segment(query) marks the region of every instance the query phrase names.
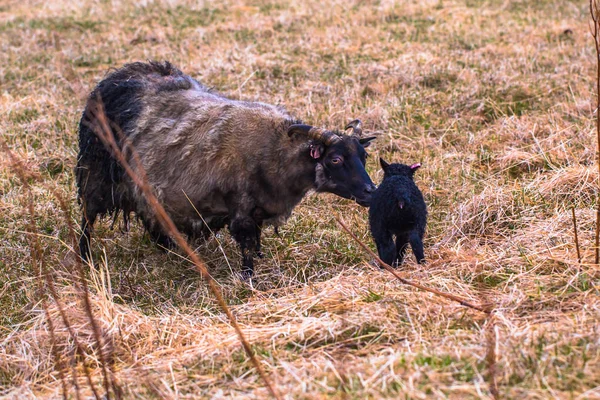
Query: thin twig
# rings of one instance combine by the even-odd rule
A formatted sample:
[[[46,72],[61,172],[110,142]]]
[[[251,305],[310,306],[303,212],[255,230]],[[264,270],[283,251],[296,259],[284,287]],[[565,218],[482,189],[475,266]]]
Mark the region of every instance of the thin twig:
[[[598,148],[597,146],[599,161],[598,160],[599,175],[600,177],[600,96],[600,43],[598,35],[599,33],[599,18],[600,12],[597,0],[590,0],[589,7],[590,5],[590,12],[593,25],[591,33],[595,43],[597,72],[596,81],[596,126],[597,140]],[[596,217],[595,246],[595,264],[599,264],[600,258],[600,189],[598,192],[598,207]]]
[[[127,140],[119,129],[115,130],[123,144],[122,148],[127,148],[128,154],[133,158],[137,171],[132,169],[115,139],[113,131],[104,111],[101,101],[97,101],[95,104],[89,103],[89,113],[90,127],[106,146],[138,188],[142,191],[147,202],[154,212],[162,228],[171,235],[177,244],[189,257],[201,275],[207,282],[220,307],[224,311],[237,334],[245,351],[252,362],[272,397],[279,399],[280,397],[275,390],[239,326],[235,317],[230,310],[218,286],[208,271],[207,267],[186,241],[154,194],[147,180],[145,172],[135,150],[130,146],[126,145]]]
[[[494,399],[500,399],[499,395],[497,377],[497,365],[496,358],[497,360],[496,349],[497,343],[495,317],[494,313],[490,313],[488,316],[485,327],[486,335],[486,362],[488,371],[487,376],[490,392]]]
[[[578,263],[581,264],[581,256],[579,242],[578,237],[577,222],[576,218],[575,209],[573,206],[571,210],[572,212],[572,217],[574,232],[574,239],[576,247],[577,255],[578,259]]]
[[[598,207],[596,211],[596,226],[595,247],[595,262],[593,262],[597,265],[599,264],[600,238],[600,198],[599,200]]]
[[[457,302],[465,306],[485,313],[490,314],[492,310],[488,305],[484,306],[474,305],[465,299],[455,295],[424,286],[401,277],[394,268],[393,268],[382,260],[367,246],[351,231],[347,227],[337,215],[333,216],[342,227],[361,247],[377,260],[380,265],[389,272],[393,274],[398,280],[405,284],[443,297]]]

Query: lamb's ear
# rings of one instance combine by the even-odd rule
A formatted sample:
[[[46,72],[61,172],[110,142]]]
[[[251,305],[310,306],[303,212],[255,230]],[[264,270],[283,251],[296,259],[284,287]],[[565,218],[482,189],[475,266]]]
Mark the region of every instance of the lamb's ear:
[[[390,166],[389,165],[384,159],[380,157],[380,164],[382,168],[384,171],[385,173],[386,169]]]
[[[410,167],[412,171],[413,175],[415,171],[421,167],[421,163],[416,163],[410,166]]]
[[[372,137],[361,138],[359,139],[359,143],[365,148],[369,146],[371,141],[377,138],[375,137],[377,136],[370,136]]]

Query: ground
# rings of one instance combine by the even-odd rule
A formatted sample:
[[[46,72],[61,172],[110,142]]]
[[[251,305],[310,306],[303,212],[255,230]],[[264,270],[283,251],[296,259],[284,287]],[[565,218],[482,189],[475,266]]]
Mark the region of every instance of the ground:
[[[278,393],[285,398],[490,398],[494,396],[505,398],[600,398],[600,270],[594,262],[594,233],[598,186],[595,120],[596,57],[588,24],[587,2],[506,0],[364,1],[267,0],[189,1],[64,1],[7,0],[0,3],[0,111],[3,141],[24,166],[19,169],[2,150],[0,177],[0,394],[12,398],[50,398],[92,395],[86,372],[100,396],[104,391],[98,353],[77,282],[69,227],[80,220],[73,172],[78,148],[76,127],[87,95],[108,70],[128,62],[149,59],[170,61],[200,81],[232,97],[280,104],[308,123],[337,129],[360,117],[366,132],[378,135],[366,166],[376,184],[382,177],[377,158],[423,165],[415,176],[431,212],[424,248],[428,263],[419,267],[411,255],[399,271],[404,278],[463,297],[476,304],[493,303],[492,317],[443,298],[406,286],[373,265],[373,260],[334,221],[337,213],[370,248],[366,209],[332,195],[309,195],[295,211],[278,236],[268,229],[253,286],[239,279],[240,257],[231,237],[226,232],[196,245]],[[125,398],[266,398],[268,392],[207,286],[180,250],[165,254],[152,245],[137,222],[125,233],[121,224],[105,220],[96,229],[93,245],[95,268],[87,268],[91,310],[100,330],[109,371]],[[53,277],[57,298],[83,351],[79,355],[57,307],[37,274],[42,261]],[[581,263],[575,247],[572,208],[576,214]],[[18,177],[19,170],[27,170],[26,185]]]

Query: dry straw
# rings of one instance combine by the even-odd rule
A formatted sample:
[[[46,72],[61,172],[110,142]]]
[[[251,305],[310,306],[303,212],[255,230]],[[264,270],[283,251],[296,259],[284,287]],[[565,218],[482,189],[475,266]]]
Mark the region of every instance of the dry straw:
[[[467,307],[489,314],[493,311],[492,305],[476,305],[461,297],[453,294],[440,291],[408,280],[400,276],[396,270],[382,260],[348,228],[338,216],[334,216],[336,220],[347,233],[368,253],[377,260],[380,265],[398,279],[402,283],[437,295],[459,303]]]
[[[33,266],[40,265],[37,272],[38,291],[49,327],[52,352],[61,382],[64,399],[68,397],[62,364],[62,360],[57,350],[55,328],[47,306],[46,297],[46,290],[48,290],[59,311],[62,321],[75,345],[77,353],[82,358],[85,354],[85,350],[79,341],[60,300],[51,275],[46,266],[38,238],[35,223],[35,214],[31,189],[28,180],[28,176],[40,181],[38,176],[31,173],[10,150],[3,140],[1,144],[4,151],[10,159],[12,170],[16,173],[27,192],[27,205],[31,220],[28,227]],[[76,361],[74,353],[71,357],[71,364],[76,397],[80,399],[80,390],[77,377]],[[83,369],[89,386],[96,399],[101,398],[94,385],[87,365],[83,362]],[[105,379],[104,384],[107,398],[110,398],[108,387],[107,375],[105,371],[105,364],[101,362],[103,373]],[[96,335],[96,345],[101,353],[101,348],[98,335]],[[88,313],[91,322],[96,327],[92,312]]]
[[[476,305],[461,297],[450,293],[444,292],[413,282],[401,277],[396,270],[386,263],[379,257],[351,231],[337,215],[334,217],[339,224],[366,252],[376,259],[379,264],[386,270],[391,273],[402,283],[434,294],[459,303],[462,305],[485,313],[487,317],[484,331],[486,332],[486,360],[488,372],[488,382],[491,393],[494,399],[498,399],[499,395],[497,379],[496,350],[496,336],[494,316],[493,312],[494,308],[492,304],[487,302],[483,305]]]
[[[132,169],[115,140],[114,133],[116,132],[122,142],[127,140],[118,127],[114,126],[106,117],[101,99],[95,102],[90,102],[89,113],[90,126],[96,134],[119,162],[136,185],[140,188],[162,227],[176,242],[181,249],[186,253],[201,275],[206,280],[211,291],[239,337],[243,347],[265,384],[272,397],[279,399],[278,395],[255,355],[250,344],[245,337],[235,317],[232,313],[215,281],[209,273],[206,265],[189,245],[166,212],[156,197],[147,181],[145,173],[136,152],[130,147],[131,154],[138,172]]]

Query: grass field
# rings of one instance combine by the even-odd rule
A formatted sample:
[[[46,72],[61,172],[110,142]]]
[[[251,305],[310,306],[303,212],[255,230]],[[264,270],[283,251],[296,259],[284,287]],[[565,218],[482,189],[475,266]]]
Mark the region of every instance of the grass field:
[[[200,81],[232,97],[280,104],[308,123],[335,128],[360,117],[367,132],[379,135],[366,166],[376,184],[382,178],[377,159],[423,164],[416,177],[431,211],[425,245],[428,264],[419,267],[411,256],[400,271],[404,277],[466,298],[475,303],[494,303],[493,317],[401,284],[388,273],[372,266],[372,259],[339,228],[332,215],[339,213],[361,239],[374,248],[367,230],[367,209],[332,195],[308,195],[277,236],[268,228],[253,286],[239,279],[240,259],[236,245],[227,232],[195,246],[221,288],[275,388],[284,398],[454,398],[492,398],[494,376],[498,386],[498,397],[514,399],[600,399],[600,268],[594,262],[593,237],[598,180],[594,111],[596,57],[588,25],[588,2],[503,0],[365,1],[266,0],[188,1],[71,1],[5,0],[0,2],[0,109],[2,140],[39,179],[28,178],[33,198],[35,228],[45,264],[52,272],[62,305],[84,354],[76,354],[74,340],[63,323],[55,301],[46,300],[53,330],[44,314],[36,263],[32,259],[28,192],[3,151],[0,163],[0,395],[9,398],[61,398],[61,372],[70,398],[93,395],[84,373],[87,368],[97,391],[102,394],[102,374],[91,328],[73,275],[74,265],[67,220],[77,224],[79,216],[73,170],[78,150],[76,128],[87,95],[108,69],[142,59],[168,60]],[[92,310],[103,334],[104,352],[125,398],[264,398],[269,394],[207,286],[182,252],[162,253],[151,243],[138,222],[128,232],[106,220],[97,225],[93,246],[96,269],[88,271]],[[583,262],[577,263],[571,208],[575,208]],[[62,210],[55,193],[68,199],[68,217]],[[490,346],[496,353],[495,374],[489,368]]]

